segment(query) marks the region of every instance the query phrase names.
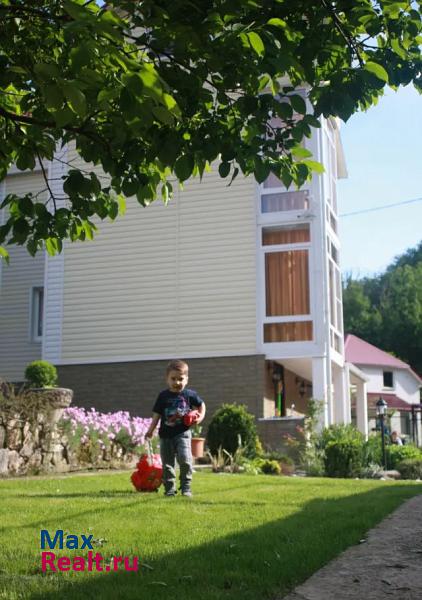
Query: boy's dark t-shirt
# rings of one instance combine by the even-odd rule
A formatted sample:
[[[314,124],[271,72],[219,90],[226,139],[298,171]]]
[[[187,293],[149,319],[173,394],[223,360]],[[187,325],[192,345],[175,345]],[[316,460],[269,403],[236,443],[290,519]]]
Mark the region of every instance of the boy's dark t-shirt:
[[[181,393],[173,392],[168,389],[162,391],[159,395],[153,407],[153,412],[161,415],[159,432],[159,436],[163,438],[171,438],[189,429],[183,422],[184,415],[197,408],[204,402],[194,390],[185,388]]]

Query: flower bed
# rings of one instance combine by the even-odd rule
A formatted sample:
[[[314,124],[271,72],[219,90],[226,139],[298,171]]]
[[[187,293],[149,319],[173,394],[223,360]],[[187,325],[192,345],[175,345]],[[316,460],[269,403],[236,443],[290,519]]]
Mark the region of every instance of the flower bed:
[[[63,433],[62,441],[67,446],[70,464],[88,465],[94,467],[112,467],[133,464],[141,453],[145,452],[145,435],[151,423],[151,419],[133,417],[126,411],[120,411],[113,413],[102,413],[93,408],[88,410],[76,407],[68,407],[64,412],[58,426]]]
[[[0,476],[35,474],[49,472],[64,472],[85,469],[133,467],[137,461],[140,454],[145,451],[144,444],[145,434],[152,420],[131,416],[128,412],[122,411],[104,414],[92,409],[88,410],[76,407],[69,407],[72,397],[72,391],[60,388],[36,389],[21,389],[16,392],[14,387],[5,384],[0,390]],[[153,438],[154,447],[157,443],[157,438]]]

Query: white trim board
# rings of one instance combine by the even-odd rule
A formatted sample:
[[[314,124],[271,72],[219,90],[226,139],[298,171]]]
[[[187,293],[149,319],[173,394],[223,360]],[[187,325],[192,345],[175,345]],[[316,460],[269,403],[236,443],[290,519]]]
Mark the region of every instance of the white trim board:
[[[103,364],[129,362],[142,362],[164,360],[171,360],[175,358],[173,354],[151,355],[115,356],[111,357],[75,359],[61,359],[54,360],[54,364],[59,366],[72,365],[76,365]],[[265,354],[255,351],[256,352],[240,350],[239,351],[227,352],[223,352],[193,353],[183,354],[183,359],[218,358],[227,358],[245,356],[262,356],[266,358]]]
[[[61,254],[51,257],[45,251],[44,288],[44,308],[43,319],[44,327],[42,345],[42,358],[56,364],[61,356],[62,344],[63,309],[64,287],[64,248]],[[63,191],[63,185],[62,176],[67,173],[67,165],[62,162],[52,160],[50,164],[48,176],[53,194],[62,195]],[[65,162],[68,148],[64,147],[55,152],[60,155],[62,160]],[[58,207],[64,206],[64,200],[60,200],[56,202]]]

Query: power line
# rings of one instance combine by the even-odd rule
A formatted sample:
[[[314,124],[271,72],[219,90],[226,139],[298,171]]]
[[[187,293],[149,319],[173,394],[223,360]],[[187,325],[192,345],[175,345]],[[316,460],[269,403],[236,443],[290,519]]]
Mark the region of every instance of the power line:
[[[376,207],[361,210],[348,213],[344,213],[339,215],[339,217],[345,217],[362,214],[372,212],[378,211],[394,207],[418,202],[422,201],[422,197],[414,199],[399,202],[387,205]]]

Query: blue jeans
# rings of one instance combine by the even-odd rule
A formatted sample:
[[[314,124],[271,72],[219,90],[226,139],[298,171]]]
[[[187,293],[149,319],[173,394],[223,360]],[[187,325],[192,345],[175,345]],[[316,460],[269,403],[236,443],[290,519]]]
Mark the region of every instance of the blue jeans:
[[[191,432],[188,430],[172,438],[160,438],[160,451],[163,468],[163,482],[166,494],[171,494],[176,492],[176,456],[180,469],[180,485],[182,492],[190,491],[193,470],[191,448]]]

